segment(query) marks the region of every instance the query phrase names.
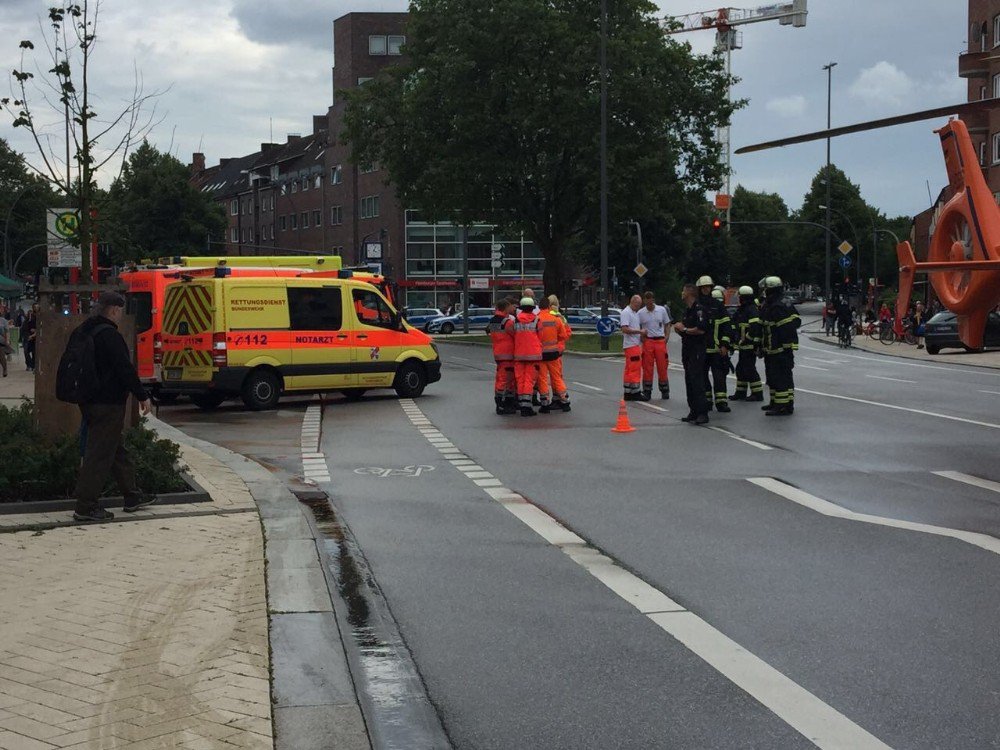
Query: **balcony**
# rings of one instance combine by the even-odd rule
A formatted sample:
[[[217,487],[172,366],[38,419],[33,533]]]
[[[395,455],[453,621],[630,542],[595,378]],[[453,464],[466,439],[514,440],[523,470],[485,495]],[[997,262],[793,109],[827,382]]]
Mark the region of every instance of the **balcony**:
[[[965,124],[971,136],[986,136],[990,131],[990,121],[989,112],[985,111],[979,111],[975,112],[968,112],[961,118]]]
[[[959,76],[963,78],[987,78],[989,75],[989,60],[993,51],[986,51],[982,52],[970,52],[964,53],[959,56]]]

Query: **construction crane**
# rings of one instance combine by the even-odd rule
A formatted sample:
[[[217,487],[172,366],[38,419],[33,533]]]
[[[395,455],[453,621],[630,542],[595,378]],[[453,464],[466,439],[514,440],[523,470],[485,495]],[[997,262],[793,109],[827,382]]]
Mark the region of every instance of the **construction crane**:
[[[731,77],[732,65],[731,58],[733,50],[742,49],[742,33],[736,27],[754,23],[777,20],[780,24],[800,28],[806,26],[807,10],[807,0],[794,0],[750,9],[728,8],[693,13],[664,19],[661,25],[665,34],[676,34],[711,29],[716,29],[715,54],[725,54],[727,77]],[[731,207],[731,155],[730,126],[718,128],[717,136],[725,151],[725,179],[724,192],[716,196],[716,208],[726,211],[726,221],[728,227]],[[731,86],[727,85],[727,101],[731,101]]]

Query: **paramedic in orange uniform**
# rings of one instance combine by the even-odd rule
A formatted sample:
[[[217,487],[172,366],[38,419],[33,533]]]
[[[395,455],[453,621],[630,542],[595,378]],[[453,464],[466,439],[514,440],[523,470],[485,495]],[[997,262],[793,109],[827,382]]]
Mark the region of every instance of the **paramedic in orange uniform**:
[[[542,362],[540,368],[539,388],[542,405],[539,412],[546,413],[552,411],[549,404],[564,412],[570,411],[569,395],[562,374],[562,349],[568,337],[562,317],[551,312],[551,304],[549,298],[543,297],[537,302],[540,310],[538,315],[539,327],[539,336],[542,347]]]
[[[646,335],[643,341],[642,362],[642,390],[643,400],[647,401],[651,399],[653,383],[654,365],[658,379],[658,384],[662,399],[669,399],[667,340],[671,325],[670,315],[665,307],[656,304],[654,294],[648,290],[644,295],[644,305],[638,312],[641,325]]]
[[[502,299],[497,302],[494,314],[487,326],[487,332],[491,338],[493,353],[496,364],[495,394],[496,414],[501,415],[516,414],[516,385],[514,367],[514,320],[510,313],[514,305],[510,299]]]
[[[624,400],[630,401],[642,400],[641,386],[642,370],[642,341],[645,336],[638,313],[642,305],[642,298],[638,295],[632,295],[628,306],[621,310],[620,320],[623,337],[623,351],[625,359],[625,366],[623,378]]]
[[[538,381],[542,352],[538,319],[534,313],[535,301],[529,297],[525,297],[520,300],[519,310],[514,321],[514,359],[518,401],[521,416],[526,417],[536,416],[531,403],[533,393]]]

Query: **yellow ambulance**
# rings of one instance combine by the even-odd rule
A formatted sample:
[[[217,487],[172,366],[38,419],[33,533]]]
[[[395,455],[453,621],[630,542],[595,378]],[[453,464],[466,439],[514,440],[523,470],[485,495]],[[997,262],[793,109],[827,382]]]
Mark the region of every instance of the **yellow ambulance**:
[[[339,391],[349,398],[358,398],[370,389],[392,388],[402,397],[419,397],[427,385],[441,379],[441,360],[430,336],[408,325],[375,286],[353,278],[352,271],[342,271],[339,278],[257,278],[226,275],[226,269],[217,269],[216,278],[186,278],[168,287],[163,317],[162,351],[162,388],[190,395],[197,407],[212,410],[228,398],[239,396],[250,410],[274,409],[281,394]]]
[[[318,270],[338,270],[342,268],[342,257],[335,255],[327,256],[303,255],[277,256],[172,256],[159,258],[158,262],[163,265],[189,267],[288,267]]]

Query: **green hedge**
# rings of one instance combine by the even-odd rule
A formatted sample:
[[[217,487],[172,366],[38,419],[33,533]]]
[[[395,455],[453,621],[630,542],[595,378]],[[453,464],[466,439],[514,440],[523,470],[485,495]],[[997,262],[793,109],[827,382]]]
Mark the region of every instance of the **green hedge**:
[[[19,407],[11,408],[0,406],[0,502],[13,502],[61,499],[72,496],[80,461],[77,436],[64,436],[53,442],[46,440],[34,425],[31,401],[25,400]],[[188,486],[178,474],[179,446],[171,441],[158,438],[153,431],[145,427],[144,422],[124,433],[126,447],[135,465],[138,484],[143,493],[157,494],[187,490]],[[119,491],[110,477],[103,494],[114,495]]]

